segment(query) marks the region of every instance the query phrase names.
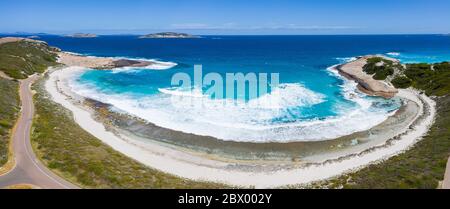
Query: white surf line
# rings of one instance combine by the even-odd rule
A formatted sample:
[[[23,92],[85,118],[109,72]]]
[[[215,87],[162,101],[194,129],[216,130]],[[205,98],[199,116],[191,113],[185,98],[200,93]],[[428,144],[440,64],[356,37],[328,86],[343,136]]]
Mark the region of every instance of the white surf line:
[[[305,184],[320,180],[324,180],[347,172],[354,171],[370,164],[375,163],[393,156],[406,150],[413,145],[426,134],[433,122],[435,117],[435,102],[431,99],[414,91],[408,90],[401,90],[399,96],[415,101],[420,107],[419,115],[424,114],[424,106],[419,97],[429,106],[429,114],[412,130],[401,136],[399,140],[394,140],[390,146],[382,147],[369,152],[337,161],[333,161],[318,165],[312,165],[307,167],[285,170],[280,170],[272,172],[252,172],[234,171],[224,168],[213,168],[175,159],[164,154],[161,150],[168,149],[155,145],[151,147],[155,149],[150,151],[126,141],[111,132],[107,131],[102,123],[96,121],[91,117],[91,113],[71,103],[66,96],[59,92],[57,81],[65,78],[67,72],[75,69],[70,67],[65,69],[56,71],[50,74],[49,79],[45,85],[46,89],[51,95],[53,100],[73,112],[75,121],[84,129],[100,140],[114,149],[146,165],[164,172],[185,178],[196,180],[211,181],[240,186],[253,186],[257,188],[267,188],[298,184]],[[177,151],[171,150],[172,154]],[[235,165],[231,163],[228,165]]]

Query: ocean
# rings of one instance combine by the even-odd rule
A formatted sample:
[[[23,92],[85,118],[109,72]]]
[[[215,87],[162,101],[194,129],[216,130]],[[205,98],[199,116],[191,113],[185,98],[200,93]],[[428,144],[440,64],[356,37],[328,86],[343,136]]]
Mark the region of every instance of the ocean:
[[[158,126],[196,135],[209,136],[228,141],[267,142],[315,141],[331,139],[368,129],[382,122],[395,112],[403,103],[399,98],[388,99],[367,96],[357,91],[356,84],[343,78],[330,69],[331,66],[348,61],[357,56],[369,54],[382,54],[396,58],[408,63],[423,62],[438,62],[450,60],[450,36],[436,35],[361,35],[359,36],[205,36],[199,39],[140,39],[136,36],[102,36],[90,39],[81,39],[56,36],[42,36],[41,39],[63,50],[90,56],[117,57],[152,60],[160,64],[147,68],[121,68],[109,70],[87,70],[73,76],[70,86],[77,94],[112,105],[115,110],[139,117]],[[234,105],[216,105],[219,99],[206,94],[207,86],[191,91],[171,85],[173,75],[181,72],[193,75],[195,65],[202,65],[203,73],[217,73],[225,77],[225,73],[279,73],[279,85],[268,93],[252,97],[244,94],[244,100],[237,98],[225,98],[221,100],[234,100]],[[173,96],[189,99],[194,102],[201,99],[203,105],[194,105],[190,103],[174,105]],[[277,106],[265,105],[255,107],[249,104],[264,98],[276,102]]]

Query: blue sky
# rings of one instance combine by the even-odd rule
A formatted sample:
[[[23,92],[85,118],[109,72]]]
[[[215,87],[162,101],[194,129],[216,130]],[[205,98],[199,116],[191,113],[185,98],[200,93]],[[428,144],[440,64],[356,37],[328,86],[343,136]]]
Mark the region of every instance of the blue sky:
[[[77,32],[89,32],[101,34],[140,34],[165,31],[185,32],[204,35],[211,34],[397,34],[450,33],[450,0],[292,0],[155,0],[103,0],[38,0],[0,0],[0,32],[42,32],[63,34]]]

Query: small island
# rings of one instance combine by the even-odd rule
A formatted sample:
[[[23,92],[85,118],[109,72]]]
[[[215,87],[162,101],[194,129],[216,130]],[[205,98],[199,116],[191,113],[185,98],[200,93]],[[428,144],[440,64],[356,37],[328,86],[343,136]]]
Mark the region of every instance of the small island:
[[[99,37],[95,34],[87,33],[77,33],[73,34],[65,35],[65,37],[80,38],[94,38]]]
[[[140,38],[200,38],[200,36],[197,36],[184,33],[167,32],[163,32],[161,33],[157,33],[144,35],[139,37]]]
[[[36,35],[31,35],[33,36],[29,36],[26,38],[31,39],[40,39],[40,37]]]

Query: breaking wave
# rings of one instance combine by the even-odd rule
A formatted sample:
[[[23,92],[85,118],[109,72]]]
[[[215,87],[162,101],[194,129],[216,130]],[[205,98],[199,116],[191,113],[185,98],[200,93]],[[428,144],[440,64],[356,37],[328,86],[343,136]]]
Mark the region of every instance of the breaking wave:
[[[214,99],[198,90],[188,90],[176,88],[159,88],[159,94],[144,96],[106,92],[98,89],[95,85],[77,82],[75,78],[68,83],[72,91],[82,96],[113,105],[117,109],[141,118],[158,126],[178,131],[204,136],[209,136],[228,141],[253,142],[261,143],[268,142],[317,141],[331,139],[368,129],[387,119],[392,113],[383,108],[374,108],[373,102],[364,95],[358,92],[354,82],[345,80],[339,87],[344,98],[355,103],[351,106],[335,106],[336,115],[324,118],[300,119],[296,116],[302,112],[298,109],[313,107],[322,103],[327,100],[327,96],[313,91],[298,83],[287,83],[281,84],[270,93],[247,101],[224,99]],[[338,76],[333,70],[329,68],[330,74]]]

